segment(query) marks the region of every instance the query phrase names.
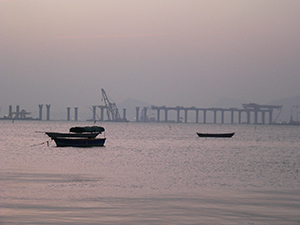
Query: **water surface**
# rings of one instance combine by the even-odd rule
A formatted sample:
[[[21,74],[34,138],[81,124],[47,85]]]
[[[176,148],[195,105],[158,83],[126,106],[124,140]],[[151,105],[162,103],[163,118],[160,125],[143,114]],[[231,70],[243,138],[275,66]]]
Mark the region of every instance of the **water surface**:
[[[88,122],[40,121],[0,121],[0,185],[0,224],[300,224],[300,179],[299,175],[300,163],[300,127],[296,126],[184,124],[130,123],[101,123],[106,129],[105,135],[107,139],[105,147],[85,148],[57,148],[54,142],[50,140],[43,132],[48,131],[66,132],[72,126],[95,125]],[[232,132],[236,132],[235,137],[228,139],[209,139],[197,137],[196,132]]]

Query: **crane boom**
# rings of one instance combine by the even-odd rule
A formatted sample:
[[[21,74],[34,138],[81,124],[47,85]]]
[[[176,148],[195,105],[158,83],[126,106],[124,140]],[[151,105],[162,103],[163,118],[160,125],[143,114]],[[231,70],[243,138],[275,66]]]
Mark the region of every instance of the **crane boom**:
[[[105,89],[101,89],[102,93],[102,96],[105,103],[105,105],[107,109],[107,114],[108,120],[113,121],[120,121],[121,119],[120,115],[118,111],[118,109],[115,103],[114,102],[110,102],[107,96],[105,91],[103,90]]]

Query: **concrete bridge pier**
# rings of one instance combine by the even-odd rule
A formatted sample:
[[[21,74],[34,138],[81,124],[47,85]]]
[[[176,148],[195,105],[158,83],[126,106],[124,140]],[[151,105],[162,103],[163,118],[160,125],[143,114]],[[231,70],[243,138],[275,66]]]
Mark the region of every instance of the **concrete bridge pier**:
[[[205,125],[207,121],[206,117],[207,118],[206,116],[207,110],[203,110],[203,122]]]
[[[217,120],[217,110],[213,110],[214,114],[214,124],[216,124]]]
[[[262,123],[265,124],[265,111],[262,111]]]
[[[42,112],[43,104],[38,105],[39,107],[39,120],[42,120]]]
[[[147,122],[147,107],[144,107],[143,110],[144,115],[143,116],[143,122]]]
[[[254,110],[254,124],[258,124],[258,110]]]
[[[47,113],[47,121],[51,120],[50,119],[50,106],[52,105],[48,104],[46,105]]]
[[[112,115],[112,120],[117,121],[119,119],[117,115],[119,115],[119,111],[117,107],[115,110],[116,111],[116,115],[114,115],[116,116]]]
[[[273,114],[272,116],[273,110],[269,110],[269,124],[272,124],[273,122],[273,118],[272,120]]]
[[[165,109],[165,122],[168,122],[168,109]]]
[[[18,104],[16,107],[16,117],[14,118],[19,119],[20,115],[20,107]]]
[[[177,123],[181,122],[180,121],[180,109],[178,108],[176,109],[177,113]]]
[[[185,113],[185,123],[187,123],[188,119],[188,109],[184,109]]]
[[[234,110],[232,110],[231,113],[231,124],[234,124]]]
[[[136,122],[139,122],[139,108],[141,107],[136,107]]]
[[[13,116],[12,109],[12,105],[9,105],[9,118],[12,118]]]
[[[241,115],[242,111],[240,109],[238,112],[238,123],[241,124],[242,123],[241,120]]]
[[[67,121],[70,121],[70,107],[67,107]]]
[[[160,122],[160,109],[158,107],[157,112],[157,122]]]
[[[126,108],[123,108],[123,120],[126,121]]]
[[[248,110],[246,111],[247,115],[247,124],[250,124],[250,111]]]
[[[107,107],[100,107],[101,112],[100,119],[102,121],[104,121],[104,109]]]
[[[74,120],[77,121],[78,121],[78,107],[75,107],[74,110]]]
[[[221,110],[221,123],[224,124],[224,110]]]
[[[97,106],[92,106],[92,113],[93,113],[92,117],[93,121],[96,121],[96,110]]]

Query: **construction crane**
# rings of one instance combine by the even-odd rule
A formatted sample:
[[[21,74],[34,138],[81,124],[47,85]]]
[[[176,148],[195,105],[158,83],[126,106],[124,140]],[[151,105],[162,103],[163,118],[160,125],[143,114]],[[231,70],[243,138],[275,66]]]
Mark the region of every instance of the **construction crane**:
[[[107,109],[107,116],[109,121],[120,121],[122,120],[118,111],[118,109],[115,103],[114,102],[110,102],[107,96],[105,91],[103,90],[105,89],[101,89],[102,93],[102,96],[105,103],[105,105]]]

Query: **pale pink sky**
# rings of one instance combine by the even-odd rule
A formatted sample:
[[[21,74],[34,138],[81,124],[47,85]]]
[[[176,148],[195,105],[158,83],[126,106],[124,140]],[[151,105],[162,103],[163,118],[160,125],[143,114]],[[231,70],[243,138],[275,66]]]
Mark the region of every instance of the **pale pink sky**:
[[[203,1],[191,0],[47,0],[1,0],[0,5],[0,74],[1,78],[0,89],[0,107],[7,108],[9,104],[35,107],[39,104],[51,104],[55,107],[77,106],[82,107],[101,104],[101,88],[105,89],[110,96],[118,103],[128,98],[133,98],[159,105],[207,106],[222,97],[241,99],[248,102],[266,103],[275,99],[299,95],[300,79],[300,0],[230,0],[226,1],[212,0]]]

